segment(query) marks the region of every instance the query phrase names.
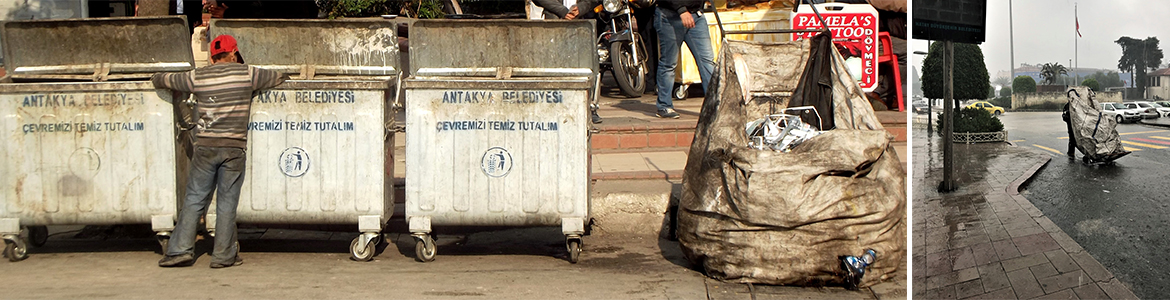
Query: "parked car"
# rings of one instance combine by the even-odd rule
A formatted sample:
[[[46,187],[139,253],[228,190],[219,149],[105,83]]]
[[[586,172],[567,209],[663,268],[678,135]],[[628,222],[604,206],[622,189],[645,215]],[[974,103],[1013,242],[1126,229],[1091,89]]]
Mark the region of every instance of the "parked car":
[[[1157,118],[1161,116],[1151,102],[1143,101],[1124,102],[1124,104],[1127,108],[1134,109],[1138,109],[1140,115],[1144,118]]]
[[[998,116],[1004,113],[1004,108],[996,106],[986,101],[977,101],[970,104],[964,108],[978,108],[986,110],[993,115]]]
[[[1142,118],[1138,109],[1131,109],[1120,103],[1101,103],[1102,111],[1105,115],[1112,116],[1118,123],[1122,123],[1126,121],[1135,121]]]
[[[912,102],[912,108],[915,113],[924,114],[929,112],[928,102],[925,100],[916,100]]]
[[[1156,101],[1152,103],[1159,105],[1158,106],[1157,109],[1160,114],[1164,117],[1170,117],[1170,101]]]

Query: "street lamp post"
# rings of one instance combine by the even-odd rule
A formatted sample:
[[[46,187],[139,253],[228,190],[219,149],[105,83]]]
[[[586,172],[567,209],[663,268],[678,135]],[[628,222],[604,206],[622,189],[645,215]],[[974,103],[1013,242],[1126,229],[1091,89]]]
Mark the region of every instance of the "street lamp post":
[[[943,123],[943,181],[939,189],[944,192],[955,190],[953,156],[953,146],[952,139],[954,106],[953,101],[953,42],[948,40],[944,42],[944,63],[943,67],[944,79],[944,100]]]

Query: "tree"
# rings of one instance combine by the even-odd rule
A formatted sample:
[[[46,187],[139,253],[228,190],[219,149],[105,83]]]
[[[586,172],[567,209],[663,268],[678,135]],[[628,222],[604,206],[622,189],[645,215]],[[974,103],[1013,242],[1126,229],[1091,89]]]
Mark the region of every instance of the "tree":
[[[1158,46],[1159,42],[1156,37],[1149,37],[1144,40],[1140,40],[1124,36],[1114,42],[1122,47],[1122,56],[1119,60],[1118,68],[1123,71],[1130,71],[1134,78],[1130,78],[1135,82],[1135,87],[1144,90],[1147,85],[1147,73],[1158,68],[1161,64],[1163,56],[1162,50]]]
[[[957,104],[960,100],[977,99],[987,98],[990,82],[983,54],[978,45],[970,44],[954,43],[953,68],[953,96]],[[939,42],[931,45],[930,50],[923,64],[922,87],[925,97],[932,99],[944,99],[943,65],[943,43]]]
[[[1002,87],[1000,91],[1000,97],[1010,97],[1012,94],[1013,90],[1011,86],[1004,86],[1006,87]]]
[[[1067,68],[1066,68],[1058,63],[1044,63],[1041,67],[1040,75],[1044,80],[1049,85],[1057,83],[1061,75],[1067,75]]]
[[[1123,87],[1124,83],[1116,72],[1104,72],[1098,71],[1088,77],[1093,79],[1097,81],[1101,88],[1106,89],[1113,87]]]
[[[994,85],[999,85],[997,86],[1005,87],[1010,86],[1011,82],[1011,78],[1010,78],[1006,76],[999,76],[1001,77],[996,77],[991,83]]]
[[[1089,87],[1091,90],[1096,91],[1101,91],[1100,86],[1100,85],[1096,80],[1092,78],[1089,78],[1084,80],[1081,84],[1083,86]]]
[[[1013,81],[1013,86],[1017,92],[1022,93],[1034,93],[1036,90],[1036,84],[1034,79],[1029,76],[1024,76],[1022,75],[1017,77]]]

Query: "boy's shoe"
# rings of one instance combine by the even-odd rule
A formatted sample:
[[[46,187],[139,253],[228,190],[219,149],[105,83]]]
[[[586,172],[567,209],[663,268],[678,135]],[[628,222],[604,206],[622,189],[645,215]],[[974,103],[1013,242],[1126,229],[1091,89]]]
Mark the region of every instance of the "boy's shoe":
[[[680,116],[675,110],[671,108],[666,108],[668,109],[660,110],[657,113],[657,117],[662,118],[672,118],[676,119],[681,117]]]
[[[214,262],[210,264],[210,268],[216,269],[229,267],[242,265],[243,261],[242,258],[241,258],[237,255],[232,263],[228,264],[216,263]]]
[[[161,267],[184,267],[193,265],[195,261],[194,255],[189,253],[175,256],[165,256],[157,263]]]
[[[601,118],[597,113],[596,111],[592,111],[591,114],[591,121],[593,124],[597,124],[602,123],[602,119]]]

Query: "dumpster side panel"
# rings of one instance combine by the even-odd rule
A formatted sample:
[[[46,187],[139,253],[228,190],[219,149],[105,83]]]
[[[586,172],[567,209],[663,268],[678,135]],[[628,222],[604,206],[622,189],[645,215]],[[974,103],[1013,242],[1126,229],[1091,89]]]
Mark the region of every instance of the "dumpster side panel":
[[[392,194],[388,196],[385,190],[386,182],[385,162],[387,149],[385,142],[385,90],[323,88],[319,89],[277,89],[259,92],[253,99],[249,128],[248,151],[246,175],[237,214],[239,222],[255,223],[355,224],[359,216],[380,215],[385,222],[387,207],[392,208]]]
[[[6,92],[0,94],[0,129],[6,136],[5,146],[0,147],[0,186],[4,200],[0,206],[0,218],[20,218],[22,225],[52,225],[75,224],[91,225],[141,223],[150,223],[152,215],[174,214],[176,190],[175,131],[170,94],[148,89],[137,83],[99,84],[107,90],[95,88],[98,84],[35,84],[40,91],[27,89],[34,84],[4,85]],[[14,85],[26,88],[11,89]]]
[[[585,218],[588,214],[588,83],[579,89],[553,90],[531,89],[536,86],[515,89],[407,88],[407,155],[406,210],[409,217],[429,217],[433,225],[472,225],[489,226],[558,225],[563,218]]]

